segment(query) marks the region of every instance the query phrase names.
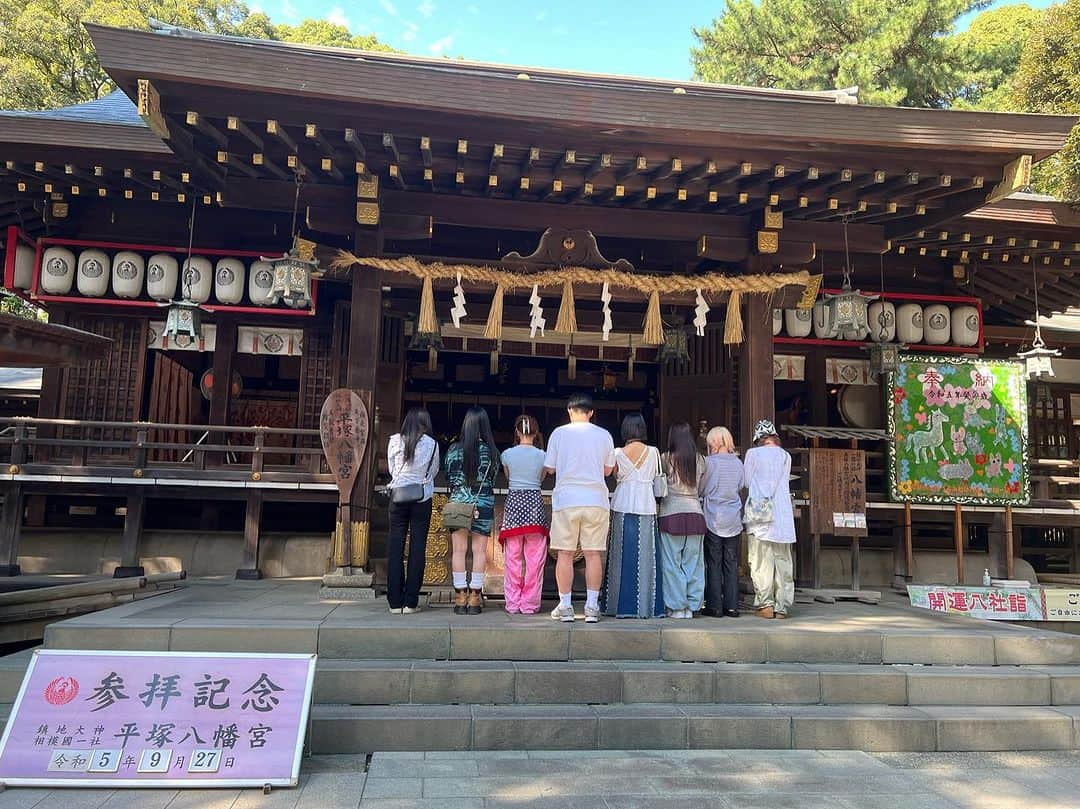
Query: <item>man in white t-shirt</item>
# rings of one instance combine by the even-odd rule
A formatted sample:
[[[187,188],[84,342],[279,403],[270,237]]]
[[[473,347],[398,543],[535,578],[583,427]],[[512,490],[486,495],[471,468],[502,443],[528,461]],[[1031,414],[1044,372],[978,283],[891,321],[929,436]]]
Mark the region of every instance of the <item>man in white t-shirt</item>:
[[[606,550],[610,524],[609,491],[605,479],[614,469],[616,463],[612,436],[607,430],[592,424],[593,402],[589,394],[576,394],[567,401],[570,423],[556,428],[549,438],[544,465],[547,472],[555,474],[556,480],[552,498],[552,521],[550,533],[550,548],[557,551],[556,576],[561,603],[552,611],[552,618],[565,622],[575,621],[571,599],[574,555],[580,546],[585,558],[587,595],[584,611],[586,623],[598,623],[600,614],[598,600],[603,578],[602,553]]]

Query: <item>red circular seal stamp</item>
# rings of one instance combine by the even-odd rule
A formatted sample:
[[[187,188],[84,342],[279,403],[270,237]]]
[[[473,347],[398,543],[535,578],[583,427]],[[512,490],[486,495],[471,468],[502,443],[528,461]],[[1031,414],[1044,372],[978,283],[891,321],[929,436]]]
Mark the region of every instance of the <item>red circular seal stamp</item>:
[[[44,693],[45,701],[54,706],[66,705],[76,698],[79,692],[79,683],[74,677],[62,676],[54,679],[46,687]]]

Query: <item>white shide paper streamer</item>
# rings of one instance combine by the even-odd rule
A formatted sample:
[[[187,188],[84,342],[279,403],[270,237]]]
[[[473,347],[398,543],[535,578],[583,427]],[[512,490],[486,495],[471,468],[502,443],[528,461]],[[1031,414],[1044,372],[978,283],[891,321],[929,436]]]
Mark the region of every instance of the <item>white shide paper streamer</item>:
[[[457,283],[453,291],[453,305],[450,311],[451,317],[455,328],[460,328],[461,320],[467,315],[465,303],[466,303],[463,288],[461,284],[462,280],[460,272],[457,276]]]
[[[609,282],[604,282],[601,295],[603,316],[602,335],[602,341],[609,341],[609,336],[612,329],[612,314],[609,302],[613,299],[609,289]]]
[[[545,336],[546,319],[543,316],[543,309],[541,305],[541,299],[538,293],[538,286],[534,285],[529,300],[531,305],[530,314],[530,337],[534,339],[538,328],[543,336]]]
[[[711,309],[705,300],[700,289],[696,290],[696,298],[695,315],[693,322],[697,336],[703,337],[705,328],[707,321],[707,314]]]

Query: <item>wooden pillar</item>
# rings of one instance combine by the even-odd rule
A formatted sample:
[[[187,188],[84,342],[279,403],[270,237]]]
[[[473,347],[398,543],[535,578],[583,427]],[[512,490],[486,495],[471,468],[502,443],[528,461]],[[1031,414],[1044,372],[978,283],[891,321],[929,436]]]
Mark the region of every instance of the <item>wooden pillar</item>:
[[[18,576],[21,571],[18,562],[18,553],[24,506],[24,498],[21,484],[16,483],[4,489],[3,496],[3,506],[0,512],[0,576]]]
[[[904,539],[902,522],[894,522],[892,525],[893,562],[892,585],[893,589],[903,591],[906,583],[906,576],[904,546]]]
[[[237,349],[237,322],[231,319],[220,319],[217,324],[212,370],[213,374],[213,385],[211,391],[209,414],[209,424],[228,426],[231,406],[231,382]],[[227,462],[226,454],[212,454],[214,465],[222,465]],[[212,435],[209,443],[225,443],[225,434]]]
[[[828,386],[826,382],[826,352],[821,348],[814,348],[806,355],[805,374],[809,392],[809,424],[816,426],[829,426],[828,403]]]
[[[141,494],[134,494],[127,497],[123,535],[122,539],[120,564],[114,571],[113,578],[120,578],[141,576],[145,575],[144,567],[139,564],[139,542],[144,524],[145,496]]]
[[[258,556],[262,509],[263,503],[263,492],[259,490],[251,490],[247,496],[245,509],[243,543],[243,554],[241,567],[236,570],[235,578],[242,580],[256,580],[261,578],[261,572],[258,567]]]
[[[1014,577],[1014,565],[1015,555],[1013,514],[1011,505],[1006,505],[1005,516],[1006,576],[1009,580]],[[1071,530],[1073,545],[1073,565],[1069,572],[1075,572],[1080,569],[1080,544],[1078,544],[1078,533],[1075,528]]]
[[[740,435],[740,446],[747,448],[751,447],[754,425],[761,419],[775,420],[774,374],[771,311],[766,296],[753,294],[747,296],[743,314],[744,340],[740,347],[739,367]],[[757,262],[752,259],[749,271],[755,273]]]
[[[1010,516],[1003,512],[994,514],[988,529],[988,562],[987,567],[993,577],[1002,578],[1007,578],[1009,552],[1006,526]]]
[[[964,585],[964,528],[962,511],[960,504],[954,505],[954,532],[957,574],[957,585]]]
[[[344,545],[350,557],[346,559],[336,559],[334,563],[343,562],[342,567],[365,571],[368,566],[370,511],[376,457],[381,448],[376,445],[378,414],[375,408],[375,397],[382,319],[382,288],[378,271],[355,266],[352,271],[349,340],[346,384],[365,402],[371,422],[368,446],[351,496],[349,513],[350,524]],[[356,255],[371,255],[381,252],[382,239],[380,230],[359,229],[356,236]]]

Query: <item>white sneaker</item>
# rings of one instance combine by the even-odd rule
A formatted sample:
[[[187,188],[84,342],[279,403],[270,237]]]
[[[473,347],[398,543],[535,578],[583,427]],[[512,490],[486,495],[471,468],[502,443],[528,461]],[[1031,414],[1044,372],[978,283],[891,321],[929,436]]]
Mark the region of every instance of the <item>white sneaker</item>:
[[[587,605],[584,607],[585,623],[598,623],[600,619],[600,610],[598,606],[591,606]]]
[[[573,607],[569,605],[566,606],[559,604],[552,610],[551,615],[552,619],[561,621],[562,622],[573,622],[575,619],[574,611]]]
[[[415,607],[403,607],[401,611],[403,615],[404,614],[410,614],[419,613],[422,609],[419,605]]]
[[[694,619],[693,610],[688,608],[683,610],[683,615],[681,616],[685,619]]]

